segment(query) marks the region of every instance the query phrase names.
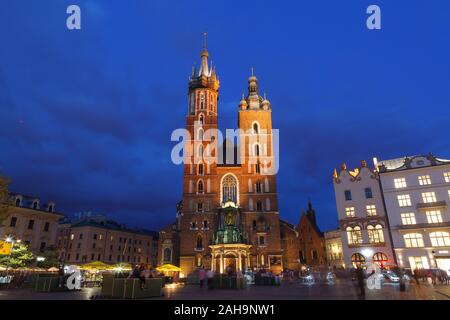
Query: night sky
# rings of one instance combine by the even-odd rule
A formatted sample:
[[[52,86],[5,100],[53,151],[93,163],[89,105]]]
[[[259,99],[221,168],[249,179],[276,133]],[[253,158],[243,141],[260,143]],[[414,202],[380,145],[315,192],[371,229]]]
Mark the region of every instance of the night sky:
[[[203,31],[208,32],[208,49],[221,81],[219,108],[219,126],[224,129],[237,127],[237,107],[253,66],[260,85],[260,95],[265,89],[273,107],[273,126],[280,129],[280,166],[278,185],[281,217],[296,224],[309,196],[316,210],[319,226],[324,230],[337,227],[337,215],[331,177],[333,169],[344,161],[352,168],[359,165],[360,159],[386,159],[431,152],[440,157],[450,158],[450,1],[361,1],[264,1],[42,0],[4,0],[0,7],[0,171],[12,179],[11,190],[55,201],[58,210],[70,216],[79,211],[91,211],[107,215],[129,225],[157,229],[174,220],[176,203],[182,196],[182,167],[171,164],[170,153],[175,143],[170,141],[171,131],[184,126],[187,109],[187,84],[193,62],[199,63]],[[77,3],[82,9],[82,31],[69,31],[66,27],[66,7]],[[371,4],[380,5],[382,12],[382,31],[369,31],[366,27],[366,8]]]

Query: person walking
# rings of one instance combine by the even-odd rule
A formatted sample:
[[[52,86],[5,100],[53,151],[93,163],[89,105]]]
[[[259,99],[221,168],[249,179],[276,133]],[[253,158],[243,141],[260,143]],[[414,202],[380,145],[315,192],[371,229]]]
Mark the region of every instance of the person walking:
[[[207,283],[208,289],[210,290],[214,288],[214,272],[210,269],[208,269],[207,273],[206,271]]]
[[[145,286],[146,280],[146,268],[144,264],[141,264],[139,268],[139,274],[140,286],[142,290]]]
[[[365,299],[365,285],[364,281],[365,277],[363,269],[360,267],[359,266],[356,270],[356,277],[358,284],[358,285],[360,292],[360,297],[363,299]]]
[[[419,273],[418,269],[415,269],[413,273],[413,275],[417,285],[420,286],[419,276],[418,272]]]
[[[206,277],[206,271],[204,267],[203,265],[199,272],[199,278],[200,284],[200,288],[203,288]]]

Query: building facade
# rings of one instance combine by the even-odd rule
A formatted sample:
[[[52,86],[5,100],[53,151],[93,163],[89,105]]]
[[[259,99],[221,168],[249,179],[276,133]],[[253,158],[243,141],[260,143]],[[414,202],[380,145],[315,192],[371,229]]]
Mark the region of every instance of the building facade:
[[[378,169],[391,229],[393,243],[398,265],[405,268],[416,269],[440,268],[450,273],[450,212],[448,205],[450,198],[450,160],[440,159],[430,154],[425,156],[415,156],[374,162]]]
[[[276,182],[275,161],[272,126],[272,106],[266,98],[259,95],[258,80],[253,74],[248,78],[248,93],[240,102],[238,109],[238,130],[234,136],[225,140],[221,139],[218,132],[219,106],[219,82],[215,67],[210,66],[208,61],[209,55],[205,43],[201,55],[201,63],[199,71],[194,67],[189,83],[186,125],[187,138],[184,145],[184,164],[183,197],[178,209],[176,227],[179,252],[172,256],[177,257],[184,274],[189,274],[197,267],[204,266],[218,272],[224,272],[229,268],[236,270],[243,270],[247,268],[264,268],[279,272],[283,267],[283,251],[281,241]],[[172,240],[165,239],[166,244],[160,243],[161,250],[166,250],[166,255],[161,251],[160,256],[167,261]],[[165,234],[174,240],[174,235]]]
[[[374,262],[384,266],[391,264],[395,264],[395,260],[390,239],[389,226],[385,211],[381,189],[379,181],[380,178],[377,171],[368,167],[366,161],[362,161],[360,167],[350,171],[344,163],[338,171],[334,169],[333,179],[342,243],[342,248],[344,259],[345,267],[348,268],[366,265]]]
[[[42,203],[40,199],[36,197],[32,197],[19,194],[11,193],[11,204],[8,208],[7,217],[0,228],[0,238],[3,239],[10,236],[15,241],[19,241],[28,245],[29,250],[36,254],[43,251],[46,248],[52,247],[56,245],[56,237],[58,225],[58,221],[64,216],[56,212],[54,202]]]
[[[298,238],[299,258],[299,262],[303,265],[308,266],[321,267],[326,266],[327,261],[326,256],[325,239],[317,224],[315,212],[310,201],[308,203],[308,208],[306,212],[302,212],[298,227]]]
[[[78,218],[73,221],[62,220],[58,231],[57,244],[60,260],[68,264],[81,264],[94,261],[99,261],[109,264],[124,263],[139,264],[143,263],[148,265],[155,266],[158,264],[157,258],[158,252],[158,233],[153,231],[129,229],[125,226],[113,221],[107,219],[103,216],[91,216],[89,215]]]
[[[281,246],[283,254],[282,255],[283,269],[298,270],[300,265],[299,254],[299,234],[296,227],[288,222],[280,219],[280,228]]]
[[[341,233],[340,229],[328,231],[324,233],[325,243],[327,258],[328,266],[334,268],[344,268],[345,264],[343,255],[342,244]]]
[[[176,223],[172,223],[167,226],[161,230],[159,232],[158,262],[158,265],[171,264],[179,266],[179,241],[178,236],[179,236]]]

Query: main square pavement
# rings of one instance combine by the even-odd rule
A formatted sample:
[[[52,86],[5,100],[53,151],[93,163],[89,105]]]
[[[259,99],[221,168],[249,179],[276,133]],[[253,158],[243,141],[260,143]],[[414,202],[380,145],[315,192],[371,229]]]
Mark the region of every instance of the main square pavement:
[[[210,290],[193,285],[169,285],[163,289],[164,295],[159,298],[152,298],[151,300],[165,299],[184,300],[356,300],[361,299],[355,286],[355,283],[349,280],[341,280],[333,284],[321,283],[310,284],[296,283],[284,283],[280,286],[249,286],[245,289],[241,290]],[[398,284],[384,284],[381,290],[366,290],[365,300],[450,300],[450,286],[441,285],[433,286],[427,283],[424,283],[419,286],[415,284],[408,285],[405,292],[400,292]],[[37,293],[27,289],[16,289],[0,290],[0,300],[79,300],[102,299],[100,295],[100,288],[84,288],[80,291],[72,292],[46,293]]]

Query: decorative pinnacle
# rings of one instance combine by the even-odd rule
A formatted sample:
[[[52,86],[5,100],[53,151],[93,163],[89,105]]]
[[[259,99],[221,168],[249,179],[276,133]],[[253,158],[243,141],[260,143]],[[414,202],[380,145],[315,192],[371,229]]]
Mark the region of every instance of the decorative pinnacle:
[[[203,49],[206,50],[206,38],[207,34],[205,31],[203,34],[204,39],[203,44]]]
[[[254,69],[255,68],[251,67],[251,76],[254,76]]]

